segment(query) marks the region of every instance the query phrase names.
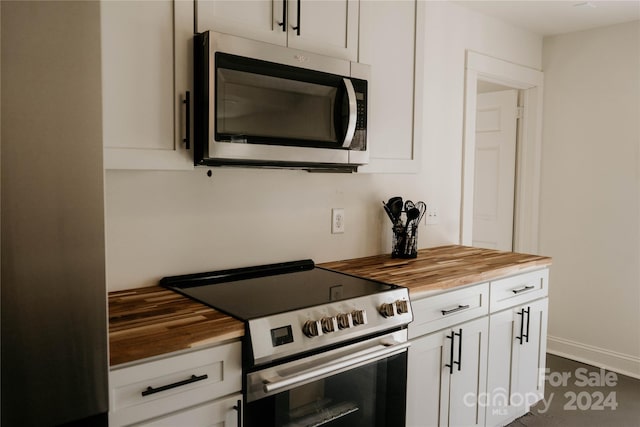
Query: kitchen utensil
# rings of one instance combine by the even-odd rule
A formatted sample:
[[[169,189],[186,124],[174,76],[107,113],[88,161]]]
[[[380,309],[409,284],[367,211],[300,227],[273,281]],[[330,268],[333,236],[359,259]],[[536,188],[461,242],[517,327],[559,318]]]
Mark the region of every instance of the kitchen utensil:
[[[414,203],[411,200],[407,200],[404,205],[404,211],[407,212],[415,207]]]
[[[418,223],[419,224],[423,217],[426,212],[426,209],[427,207],[425,203],[421,201],[420,201],[415,204],[415,207],[420,211],[420,215],[419,216],[415,221],[416,227]]]
[[[408,229],[410,224],[412,224],[415,219],[419,218],[420,214],[420,210],[418,208],[414,207],[406,211],[406,218],[405,229]]]
[[[394,223],[398,221],[401,217],[402,212],[403,208],[403,202],[402,197],[391,197],[388,202],[387,205],[391,212],[394,218]]]
[[[414,221],[419,218],[420,214],[420,210],[415,207],[409,209],[406,213],[406,222],[405,229],[406,233],[405,242],[404,253],[406,254],[410,253],[415,241],[415,236],[417,225]]]
[[[385,211],[392,222],[393,223],[395,223],[397,220],[390,208],[389,208],[387,204],[386,205],[384,201],[382,203]]]

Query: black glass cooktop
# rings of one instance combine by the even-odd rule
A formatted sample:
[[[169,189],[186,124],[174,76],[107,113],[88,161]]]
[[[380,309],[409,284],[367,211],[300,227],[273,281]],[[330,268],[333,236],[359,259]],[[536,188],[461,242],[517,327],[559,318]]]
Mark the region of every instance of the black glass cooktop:
[[[163,278],[159,284],[244,321],[280,313],[378,293],[396,288],[396,286],[353,276],[314,266],[312,260],[294,262],[213,272]]]

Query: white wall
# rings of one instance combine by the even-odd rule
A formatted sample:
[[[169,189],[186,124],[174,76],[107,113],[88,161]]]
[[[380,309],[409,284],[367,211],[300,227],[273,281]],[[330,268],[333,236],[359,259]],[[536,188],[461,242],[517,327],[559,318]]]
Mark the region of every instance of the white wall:
[[[640,376],[640,159],[640,22],[633,22],[592,30],[544,38],[543,67],[545,74],[545,97],[541,202],[540,251],[554,258],[550,290],[549,350],[558,353]]]
[[[188,172],[107,171],[106,187],[108,288],[113,290],[152,285],[162,276],[310,257],[318,262],[377,254],[390,251],[390,224],[381,207],[381,201],[396,195],[437,204],[441,223],[420,229],[419,248],[459,242],[465,51],[469,49],[537,69],[541,67],[542,41],[540,37],[447,2],[427,2],[425,62],[423,164],[421,173],[413,175],[344,175],[312,174],[296,171],[233,169],[213,169],[213,178],[207,178],[205,169]],[[346,208],[346,232],[342,235],[330,235],[330,211],[333,206]]]

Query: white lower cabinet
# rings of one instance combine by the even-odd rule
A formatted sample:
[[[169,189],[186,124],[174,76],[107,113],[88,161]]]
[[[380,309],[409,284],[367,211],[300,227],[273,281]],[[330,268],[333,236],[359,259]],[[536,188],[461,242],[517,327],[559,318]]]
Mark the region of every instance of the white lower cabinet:
[[[488,338],[488,320],[485,316],[478,319],[470,321],[414,339],[409,350],[408,363],[407,406],[407,427],[420,427],[446,425],[471,426],[484,426],[484,410],[478,406],[478,396],[485,389],[486,379],[486,362]]]
[[[533,404],[543,398],[547,324],[548,297],[490,315],[488,374],[486,400],[486,414],[487,426],[502,426],[525,414]]]
[[[503,426],[526,413],[534,403],[543,398],[548,308],[548,269],[544,268],[467,287],[456,289],[413,301],[414,322],[409,325],[410,348],[408,357],[407,390],[407,427],[450,426]]]
[[[218,426],[238,426],[238,413],[241,409],[241,343],[237,341],[217,346],[112,369],[109,374],[110,390],[110,399],[109,422],[110,427],[139,425],[150,426],[170,426],[193,427]]]

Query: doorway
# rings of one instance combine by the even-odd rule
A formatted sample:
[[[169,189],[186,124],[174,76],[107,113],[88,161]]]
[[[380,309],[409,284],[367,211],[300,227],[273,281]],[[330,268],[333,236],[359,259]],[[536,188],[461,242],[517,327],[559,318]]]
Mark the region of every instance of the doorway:
[[[538,246],[538,207],[539,201],[542,110],[543,72],[474,52],[468,50],[466,61],[465,110],[464,128],[462,193],[460,242],[464,245],[474,245],[474,206],[481,203],[475,195],[476,183],[476,131],[478,88],[488,84],[500,85],[498,87],[518,90],[522,112],[518,130],[520,138],[515,163],[514,199],[513,203],[512,250],[519,252],[536,253]],[[483,204],[487,201],[481,198]]]

